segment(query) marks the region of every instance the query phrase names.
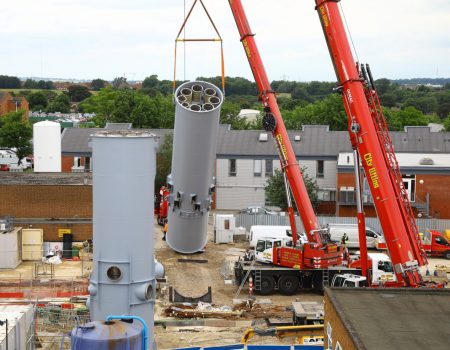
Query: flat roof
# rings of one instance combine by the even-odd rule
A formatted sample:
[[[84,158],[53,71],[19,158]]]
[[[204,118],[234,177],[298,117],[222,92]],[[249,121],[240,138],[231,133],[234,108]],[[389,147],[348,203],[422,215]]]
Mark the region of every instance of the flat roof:
[[[0,185],[92,185],[92,174],[90,173],[20,173],[0,172]]]
[[[379,289],[327,288],[325,292],[341,319],[344,326],[352,337],[358,349],[394,349],[399,350],[422,349],[449,349],[450,339],[450,289],[406,288],[389,288]]]

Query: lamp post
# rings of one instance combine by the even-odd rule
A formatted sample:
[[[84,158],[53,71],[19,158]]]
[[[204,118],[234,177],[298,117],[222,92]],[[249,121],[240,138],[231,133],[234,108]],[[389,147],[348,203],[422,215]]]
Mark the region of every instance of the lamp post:
[[[6,329],[6,335],[5,340],[6,338],[6,350],[8,350],[8,319],[7,319],[3,321],[0,320],[0,326],[1,326],[5,325]]]

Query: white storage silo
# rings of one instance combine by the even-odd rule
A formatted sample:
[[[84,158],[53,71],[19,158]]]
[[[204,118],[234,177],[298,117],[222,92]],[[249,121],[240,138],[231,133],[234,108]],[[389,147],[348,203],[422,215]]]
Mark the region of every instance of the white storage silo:
[[[48,121],[44,121],[33,124],[33,131],[34,167],[34,172],[61,172],[61,128],[59,123]]]

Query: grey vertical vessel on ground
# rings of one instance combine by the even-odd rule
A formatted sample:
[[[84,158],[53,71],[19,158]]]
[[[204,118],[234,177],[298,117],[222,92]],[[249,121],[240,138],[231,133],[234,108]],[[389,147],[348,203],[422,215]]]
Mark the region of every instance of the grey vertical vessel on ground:
[[[167,179],[170,192],[169,201],[170,205],[168,219],[169,227],[166,239],[169,246],[175,251],[188,254],[197,252],[205,246],[207,241],[207,228],[208,216],[212,201],[212,194],[215,188],[214,171],[214,165],[221,107],[223,100],[223,95],[219,88],[207,82],[197,81],[182,84],[175,92],[175,120],[172,162],[172,172]]]
[[[153,311],[156,287],[154,249],[154,215],[153,211],[154,195],[154,181],[156,169],[156,151],[158,139],[155,135],[143,132],[123,131],[110,132],[104,131],[92,136],[93,156],[95,167],[93,174],[93,211],[94,267],[89,286],[89,307],[92,320],[103,320],[110,315],[133,315],[143,317],[149,328],[149,345],[153,340],[153,326],[154,322]]]

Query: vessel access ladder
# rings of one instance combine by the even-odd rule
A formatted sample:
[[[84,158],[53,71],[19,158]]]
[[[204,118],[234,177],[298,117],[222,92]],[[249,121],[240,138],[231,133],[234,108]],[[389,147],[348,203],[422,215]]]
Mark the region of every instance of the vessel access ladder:
[[[239,296],[251,272],[254,268],[254,267],[256,260],[254,259],[251,263],[238,289],[236,293],[235,294],[234,299],[237,299]],[[260,270],[258,270],[259,272],[260,274]]]
[[[255,269],[254,272],[255,272],[254,275],[255,276],[254,281],[254,290],[257,291],[261,291],[261,270],[259,269]]]
[[[422,248],[418,229],[411,206],[406,188],[405,188],[397,159],[395,155],[394,147],[388,131],[388,126],[375,88],[373,84],[373,79],[368,65],[361,65],[361,69],[366,82],[364,90],[374,125],[376,129],[379,141],[385,151],[384,154],[386,162],[386,166],[389,171],[392,180],[396,185],[396,190],[406,216],[405,221],[409,228],[409,231],[413,233],[422,256],[426,262],[425,254]]]

